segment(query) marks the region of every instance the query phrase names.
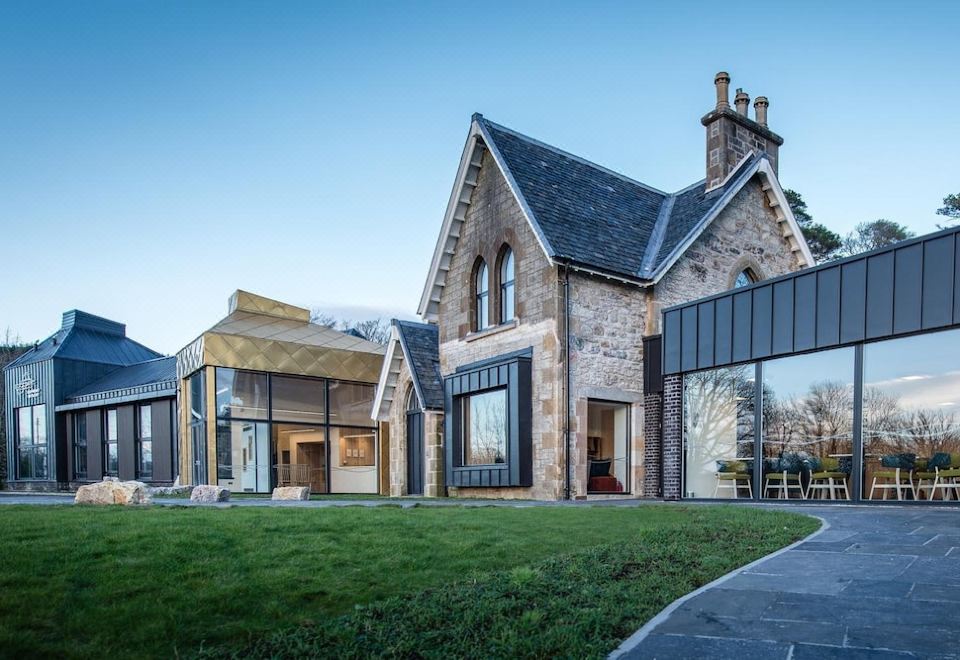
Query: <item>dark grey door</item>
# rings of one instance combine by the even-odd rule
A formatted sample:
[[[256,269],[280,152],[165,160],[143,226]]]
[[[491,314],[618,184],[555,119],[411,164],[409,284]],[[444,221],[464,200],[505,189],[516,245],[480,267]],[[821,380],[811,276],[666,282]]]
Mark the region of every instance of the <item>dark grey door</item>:
[[[424,470],[424,441],[423,412],[407,412],[407,473],[408,495],[423,495]]]

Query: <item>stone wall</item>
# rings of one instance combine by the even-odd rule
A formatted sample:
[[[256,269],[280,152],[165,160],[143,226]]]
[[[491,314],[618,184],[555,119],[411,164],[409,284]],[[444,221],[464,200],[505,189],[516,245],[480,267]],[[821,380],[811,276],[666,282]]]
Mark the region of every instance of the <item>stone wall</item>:
[[[449,489],[452,496],[555,499],[562,497],[562,363],[557,318],[561,294],[556,267],[551,265],[496,164],[487,152],[483,162],[441,296],[439,307],[439,324],[441,373],[446,376],[462,366],[515,351],[532,348],[532,398],[533,488],[499,488]],[[490,269],[491,319],[496,324],[499,309],[498,294],[497,259],[505,243],[514,251],[515,268],[516,321],[473,333],[473,276],[478,257],[483,257]]]
[[[787,239],[783,237],[775,212],[770,206],[756,176],[741,191],[680,258],[655,287],[655,296],[661,309],[730,289],[738,273],[749,267],[761,280],[795,271],[800,268]]]
[[[412,387],[412,379],[407,363],[402,361],[394,392],[394,396],[389,411],[389,424],[390,428],[389,439],[390,446],[389,453],[389,495],[393,497],[407,495],[407,450],[406,427],[406,403],[408,395]]]
[[[637,286],[577,273],[570,273],[571,415],[572,497],[586,497],[588,484],[588,399],[597,399],[631,404],[629,454],[630,470],[629,483],[623,485],[625,491],[636,494],[642,489],[640,477],[643,467],[643,336],[646,323],[646,299],[644,290]]]
[[[664,377],[662,413],[663,491],[662,495],[664,499],[672,500],[681,498],[682,480],[682,377],[677,374]]]

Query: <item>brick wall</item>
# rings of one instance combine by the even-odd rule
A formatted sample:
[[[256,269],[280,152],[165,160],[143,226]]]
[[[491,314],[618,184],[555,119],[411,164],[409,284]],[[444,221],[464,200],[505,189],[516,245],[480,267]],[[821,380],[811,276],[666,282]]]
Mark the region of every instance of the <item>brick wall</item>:
[[[661,411],[662,397],[660,393],[649,393],[644,395],[644,432],[643,497],[661,497],[660,486],[661,475],[660,468],[662,440],[662,418]]]
[[[677,499],[681,497],[682,480],[681,476],[682,456],[682,377],[678,375],[671,375],[664,378],[663,401],[662,439],[663,465],[663,498],[668,499]]]

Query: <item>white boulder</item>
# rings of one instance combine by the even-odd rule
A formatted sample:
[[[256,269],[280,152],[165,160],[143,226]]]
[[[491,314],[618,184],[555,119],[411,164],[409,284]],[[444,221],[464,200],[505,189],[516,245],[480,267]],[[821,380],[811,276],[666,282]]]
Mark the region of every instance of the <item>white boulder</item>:
[[[310,495],[310,487],[297,487],[289,486],[287,487],[278,487],[273,490],[272,495],[272,500],[308,500]]]
[[[108,477],[103,481],[82,486],[77,491],[75,498],[75,504],[81,504],[112,505],[110,504],[129,505],[151,504],[149,489],[144,483],[137,481],[120,481],[115,478]]]
[[[196,503],[210,503],[225,502],[229,501],[230,493],[229,489],[213,485],[196,485],[192,490],[190,500]]]

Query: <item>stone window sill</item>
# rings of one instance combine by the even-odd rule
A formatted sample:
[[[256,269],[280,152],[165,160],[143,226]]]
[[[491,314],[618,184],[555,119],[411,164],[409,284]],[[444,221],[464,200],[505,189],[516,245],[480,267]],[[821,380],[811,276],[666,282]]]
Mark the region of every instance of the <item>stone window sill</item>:
[[[516,328],[519,324],[519,319],[515,318],[511,320],[511,321],[479,331],[469,333],[464,337],[464,341],[469,342],[475,341],[484,337],[501,333]]]

